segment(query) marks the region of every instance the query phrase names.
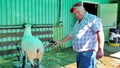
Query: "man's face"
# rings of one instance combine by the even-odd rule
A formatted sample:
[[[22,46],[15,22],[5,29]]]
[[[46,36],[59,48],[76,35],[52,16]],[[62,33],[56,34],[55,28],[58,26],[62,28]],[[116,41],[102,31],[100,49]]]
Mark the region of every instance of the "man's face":
[[[77,9],[79,8],[74,8],[73,13],[77,19],[81,20],[83,18],[84,14],[84,12],[82,8]]]

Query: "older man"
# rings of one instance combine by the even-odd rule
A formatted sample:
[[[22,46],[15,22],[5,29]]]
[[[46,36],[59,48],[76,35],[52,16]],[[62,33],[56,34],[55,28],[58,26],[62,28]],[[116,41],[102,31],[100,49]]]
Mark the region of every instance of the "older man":
[[[87,12],[81,4],[82,3],[78,3],[74,4],[70,10],[70,12],[74,14],[74,15],[77,19],[76,23],[73,28],[71,32],[68,35],[68,36],[61,40],[57,41],[56,42],[57,46],[58,45],[71,39],[73,39],[73,50],[77,52],[77,58],[76,56],[77,62],[77,68],[94,68],[96,63],[96,58],[98,59],[102,58],[104,54],[103,50],[104,46],[104,34],[103,30],[102,23],[101,19],[96,16],[91,14]],[[91,10],[93,10],[92,8]]]

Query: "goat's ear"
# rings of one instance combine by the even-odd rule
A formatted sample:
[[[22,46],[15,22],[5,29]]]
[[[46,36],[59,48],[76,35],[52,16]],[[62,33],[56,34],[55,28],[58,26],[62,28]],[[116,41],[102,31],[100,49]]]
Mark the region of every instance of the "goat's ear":
[[[24,26],[28,23],[25,23],[21,26],[24,28],[26,27]]]
[[[30,27],[33,28],[33,24],[32,24],[28,22],[29,23],[25,23],[32,26]]]
[[[31,24],[31,28],[35,28],[34,24],[29,23]]]

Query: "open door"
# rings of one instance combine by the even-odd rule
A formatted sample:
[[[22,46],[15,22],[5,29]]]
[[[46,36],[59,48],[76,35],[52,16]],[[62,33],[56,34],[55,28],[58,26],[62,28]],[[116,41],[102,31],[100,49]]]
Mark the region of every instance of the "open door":
[[[116,27],[117,19],[117,14],[118,4],[99,4],[98,9],[98,14],[97,15],[101,18],[103,22],[103,26],[106,27],[106,26],[109,27]]]
[[[99,4],[98,7],[98,11],[97,15],[102,19],[103,26],[105,37],[105,42],[108,42],[109,40],[109,36],[110,28],[116,28],[117,20],[117,14],[118,4]]]

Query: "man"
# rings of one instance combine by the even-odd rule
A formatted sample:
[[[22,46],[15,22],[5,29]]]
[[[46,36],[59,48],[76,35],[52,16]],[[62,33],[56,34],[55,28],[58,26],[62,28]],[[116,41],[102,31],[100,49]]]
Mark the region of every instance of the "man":
[[[71,39],[73,39],[73,51],[74,49],[77,53],[77,58],[76,56],[77,62],[77,68],[94,68],[96,63],[96,59],[98,59],[102,58],[104,54],[103,50],[104,46],[104,35],[101,19],[96,16],[89,13],[88,13],[80,3],[75,3],[77,4],[74,4],[72,8],[71,7],[70,12],[74,14],[77,19],[76,23],[73,28],[71,32],[70,32],[68,36],[63,39],[59,41],[55,41],[57,42],[54,44],[58,45]],[[91,10],[93,10],[92,8]]]

